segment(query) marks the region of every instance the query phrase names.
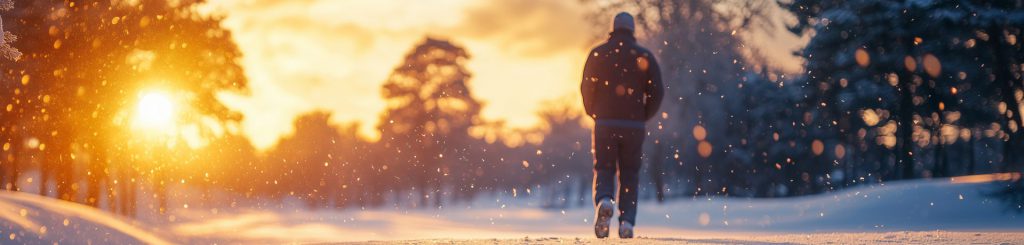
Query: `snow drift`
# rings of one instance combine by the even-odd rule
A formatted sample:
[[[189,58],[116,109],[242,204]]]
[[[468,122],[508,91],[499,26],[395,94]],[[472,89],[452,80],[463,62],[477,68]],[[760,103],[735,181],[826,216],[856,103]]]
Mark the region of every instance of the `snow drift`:
[[[983,175],[953,178],[904,181],[853,188],[815,196],[775,199],[762,199],[715,197],[701,197],[658,204],[651,200],[641,200],[637,231],[638,236],[655,237],[716,238],[743,235],[780,235],[800,233],[871,233],[944,230],[948,231],[1017,232],[1024,231],[1024,214],[1014,210],[990,195],[997,187],[993,180],[1005,179],[1008,175]],[[591,237],[592,211],[588,208],[560,210],[544,209],[538,193],[532,195],[484,197],[472,203],[447,205],[437,209],[418,209],[390,208],[359,210],[309,210],[300,208],[223,211],[216,215],[196,210],[191,214],[178,214],[180,222],[169,229],[183,236],[222,241],[312,242],[429,239],[462,239],[544,237]]]
[[[91,207],[30,194],[0,191],[0,243],[8,242],[35,244],[69,243],[134,244],[144,243],[157,244],[168,243],[153,232],[165,232],[177,242],[224,243],[236,242],[243,243],[325,242],[426,239],[511,239],[527,237],[591,237],[592,210],[586,208],[545,210],[537,192],[531,195],[482,197],[475,202],[448,205],[432,209],[393,208],[334,210],[309,210],[298,204],[271,209],[263,208],[193,207],[171,211],[177,221],[158,223],[151,231]],[[708,197],[674,200],[661,204],[642,199],[636,234],[645,237],[683,238],[734,238],[743,236],[758,239],[776,237],[801,237],[793,234],[882,234],[911,231],[994,232],[1011,232],[1015,234],[1024,231],[1024,213],[990,195],[998,187],[994,180],[1020,176],[984,175],[952,178],[904,181],[853,188],[815,196],[775,199]],[[964,233],[964,239],[970,239],[974,233]]]
[[[169,244],[167,241],[151,233],[103,211],[85,205],[49,198],[27,193],[0,191],[0,243],[29,244]]]

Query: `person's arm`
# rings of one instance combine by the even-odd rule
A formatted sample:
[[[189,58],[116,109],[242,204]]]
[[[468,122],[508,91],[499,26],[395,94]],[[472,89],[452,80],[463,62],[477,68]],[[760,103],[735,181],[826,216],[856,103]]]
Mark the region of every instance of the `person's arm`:
[[[660,105],[664,96],[664,90],[660,67],[656,59],[652,53],[648,53],[649,67],[648,71],[649,80],[646,87],[645,108],[646,119],[649,120],[655,116],[660,108]]]
[[[593,62],[596,62],[595,51],[591,51],[587,56],[587,60],[585,64],[581,81],[581,92],[585,111],[588,116],[592,118],[596,118],[593,109],[593,97],[596,89],[594,79],[596,75],[593,70],[594,66]]]

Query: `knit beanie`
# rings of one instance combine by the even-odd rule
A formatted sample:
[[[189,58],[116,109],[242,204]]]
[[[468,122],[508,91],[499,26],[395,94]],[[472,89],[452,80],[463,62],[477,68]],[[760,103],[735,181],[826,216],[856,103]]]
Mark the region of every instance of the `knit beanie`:
[[[613,31],[619,29],[625,29],[630,31],[634,31],[635,29],[634,19],[632,15],[626,12],[621,12],[614,16],[613,27]]]

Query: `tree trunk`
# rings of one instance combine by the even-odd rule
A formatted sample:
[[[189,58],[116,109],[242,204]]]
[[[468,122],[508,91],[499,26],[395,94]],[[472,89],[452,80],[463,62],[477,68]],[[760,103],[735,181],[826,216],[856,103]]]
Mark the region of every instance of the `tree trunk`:
[[[976,141],[975,130],[972,128],[970,128],[971,134],[969,139],[967,143],[968,145],[968,154],[969,158],[968,165],[968,175],[972,175],[976,174],[976,146],[975,148]]]
[[[62,200],[69,201],[75,201],[75,196],[72,186],[74,184],[73,177],[74,166],[71,157],[71,151],[69,143],[58,138],[54,137],[54,141],[50,144],[46,144],[47,146],[46,151],[51,153],[46,161],[50,163],[49,171],[51,172],[55,184],[56,192],[56,197]],[[40,183],[44,185],[49,184],[45,182]]]
[[[53,158],[55,158],[52,154],[48,154],[45,152],[42,153],[43,156],[40,163],[39,191],[40,196],[49,197],[49,184],[55,163]]]
[[[937,137],[939,139],[935,146],[934,153],[933,177],[947,177],[946,168],[944,160],[944,144],[941,139],[941,135]]]
[[[153,175],[154,179],[153,182],[154,186],[152,191],[156,197],[158,204],[158,210],[160,215],[165,215],[168,211],[168,200],[167,181],[165,181],[165,173],[166,169],[160,169]]]
[[[897,151],[897,165],[901,167],[901,179],[910,179],[914,177],[914,160],[912,155],[913,145],[912,135],[913,127],[913,106],[910,81],[904,81],[904,79],[910,79],[910,75],[900,76],[900,93],[901,91],[899,118],[897,133],[898,142]]]
[[[5,168],[0,173],[4,175],[4,181],[0,181],[0,185],[4,185],[0,189],[4,189],[12,191],[19,191],[18,185],[20,169],[19,167],[19,163],[22,146],[22,140],[20,136],[20,132],[16,131],[16,126],[11,126],[8,130],[9,135],[7,143],[10,144],[10,149],[4,153],[6,164]]]
[[[126,191],[124,201],[125,199],[125,214],[129,217],[136,217],[137,209],[137,195],[141,186],[140,179],[139,180],[126,182]],[[136,170],[131,173],[138,173]],[[137,174],[133,176],[138,176]]]
[[[696,196],[702,193],[704,184],[703,180],[704,176],[703,169],[699,168],[701,167],[696,167],[694,170],[694,190],[693,195]]]
[[[19,191],[18,184],[21,170],[19,164],[19,154],[21,154],[22,146],[20,139],[20,137],[16,137],[20,140],[16,140],[12,145],[9,161],[10,177],[10,190],[15,191]]]
[[[107,158],[103,148],[93,148],[93,156],[89,163],[89,171],[87,175],[88,184],[87,189],[86,204],[95,207],[99,207],[100,196],[102,192],[101,189],[101,185],[109,189],[109,186],[106,181],[108,181],[106,169]]]
[[[563,186],[561,194],[560,193],[559,198],[562,200],[558,200],[559,202],[559,206],[564,209],[564,208],[568,208],[571,206],[571,202],[572,190],[573,184],[567,182],[563,182],[562,186]]]
[[[914,111],[912,85],[915,71],[900,67],[898,74],[898,82],[900,95],[899,110],[898,114],[899,118],[897,133],[897,165],[902,167],[901,179],[911,179],[915,177],[915,169],[913,155],[913,142],[912,138],[913,130],[913,119]],[[906,51],[904,55],[913,57],[913,43],[907,40],[902,40],[905,44]]]
[[[135,174],[139,172],[136,171],[131,164],[118,168],[117,184],[118,188],[117,197],[117,207],[115,212],[119,213],[127,217],[134,217],[136,205],[137,180],[133,180],[139,176]]]
[[[878,173],[877,179],[887,178],[892,179],[897,179],[896,168],[895,163],[890,164],[896,157],[896,149],[881,149],[881,147],[878,147],[879,151],[886,153],[877,155],[879,156],[874,157],[878,164],[878,168],[874,170]]]
[[[579,191],[577,197],[578,206],[581,207],[585,206],[588,202],[589,198],[586,197],[590,196],[586,194],[591,190],[590,182],[583,180],[581,180],[576,182],[580,183],[579,184],[578,189]],[[591,177],[587,179],[593,179],[593,177]]]

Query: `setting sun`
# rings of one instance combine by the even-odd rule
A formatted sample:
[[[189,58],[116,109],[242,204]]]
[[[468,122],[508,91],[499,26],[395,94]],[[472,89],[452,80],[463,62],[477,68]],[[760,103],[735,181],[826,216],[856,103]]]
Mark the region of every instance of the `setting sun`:
[[[174,125],[174,118],[175,110],[173,101],[167,94],[160,92],[145,92],[140,95],[140,99],[136,107],[135,124],[138,127],[148,129],[166,129]]]

